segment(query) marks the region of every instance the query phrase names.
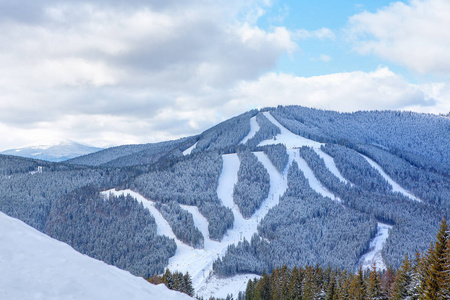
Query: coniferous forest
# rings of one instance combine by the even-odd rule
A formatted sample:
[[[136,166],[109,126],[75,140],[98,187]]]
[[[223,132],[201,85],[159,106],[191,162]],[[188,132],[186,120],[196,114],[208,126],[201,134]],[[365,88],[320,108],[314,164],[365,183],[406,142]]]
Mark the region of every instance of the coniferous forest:
[[[435,242],[426,253],[417,253],[415,258],[411,258],[406,255],[400,268],[396,270],[390,267],[382,273],[374,267],[367,271],[360,270],[355,274],[350,272],[317,266],[295,267],[291,269],[285,266],[274,269],[269,275],[265,271],[260,279],[250,280],[247,285],[246,292],[238,295],[237,299],[254,300],[278,299],[282,300],[301,299],[323,299],[336,300],[344,299],[397,300],[404,299],[431,300],[450,299],[450,232],[448,226],[444,218]]]

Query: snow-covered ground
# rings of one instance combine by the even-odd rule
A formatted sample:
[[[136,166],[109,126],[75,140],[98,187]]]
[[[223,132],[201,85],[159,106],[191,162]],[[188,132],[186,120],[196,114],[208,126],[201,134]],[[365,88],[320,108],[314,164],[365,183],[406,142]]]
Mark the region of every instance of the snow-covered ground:
[[[371,166],[379,172],[382,176],[391,186],[393,192],[398,192],[402,194],[410,199],[415,201],[422,202],[422,200],[421,200],[405,189],[403,188],[388,175],[385,173],[381,166],[371,159],[366,156],[361,154]]]
[[[260,127],[256,120],[256,116],[250,119],[250,130],[246,137],[244,137],[240,143],[241,144],[245,144],[249,139],[253,138],[258,131],[259,131]]]
[[[275,144],[285,144],[286,148],[291,149],[297,147],[308,146],[314,148],[319,148],[323,144],[303,137],[295,134],[290,131],[282,125],[268,112],[263,112],[264,116],[275,125],[280,129],[281,133],[276,136],[275,139],[271,139],[263,141],[258,145],[261,146]]]
[[[349,181],[345,179],[338,169],[334,161],[333,157],[324,152],[319,148],[313,148],[313,149],[324,161],[326,166],[330,171],[331,173],[337,177],[340,181],[345,183],[349,183]]]
[[[278,204],[280,198],[287,188],[286,174],[288,166],[281,175],[276,169],[265,154],[257,151],[255,155],[268,171],[270,176],[270,188],[268,197],[261,206],[249,219],[245,219],[240,212],[232,197],[234,186],[238,179],[237,175],[240,164],[237,154],[223,155],[223,167],[219,180],[217,193],[224,206],[228,207],[232,210],[235,220],[233,228],[229,229],[221,242],[211,240],[208,235],[208,221],[200,213],[197,207],[182,205],[181,207],[191,213],[194,218],[195,226],[203,233],[205,240],[205,249],[196,249],[178,240],[173,233],[168,223],[154,206],[154,202],[144,198],[142,195],[130,190],[117,191],[111,190],[103,192],[105,194],[112,193],[116,195],[129,194],[141,202],[151,213],[155,218],[157,226],[157,233],[175,239],[177,246],[176,254],[170,258],[168,268],[173,271],[189,272],[192,277],[193,285],[197,294],[206,298],[210,296],[220,297],[225,296],[229,293],[237,296],[238,292],[245,290],[247,280],[258,276],[249,274],[231,278],[220,279],[212,275],[212,265],[215,260],[224,255],[228,246],[237,243],[245,238],[249,241],[257,230],[257,226],[271,208]]]
[[[371,270],[374,263],[378,271],[386,270],[386,266],[384,262],[382,257],[381,252],[387,239],[389,235],[389,230],[393,227],[382,223],[378,223],[378,230],[376,235],[370,243],[370,247],[369,252],[365,254],[361,257],[356,269],[358,271],[360,265],[363,270]]]
[[[308,181],[311,188],[318,193],[325,197],[327,197],[337,202],[341,203],[342,201],[341,199],[332,193],[324,186],[321,183],[315,176],[313,172],[310,168],[305,160],[299,155],[298,150],[294,149],[292,150],[287,150],[288,154],[296,161],[298,165],[300,170],[301,170]]]
[[[18,220],[10,217],[0,212],[0,298],[9,300],[36,299],[57,300],[90,299],[94,300],[101,299],[121,300],[125,299],[146,300],[152,299],[157,300],[161,299],[174,300],[193,299],[186,295],[178,292],[168,290],[164,285],[155,286],[138,277],[134,276],[128,272],[81,254],[66,244],[53,239]]]
[[[196,143],[182,152],[184,156],[191,154],[191,153],[196,146],[197,145],[197,141]]]

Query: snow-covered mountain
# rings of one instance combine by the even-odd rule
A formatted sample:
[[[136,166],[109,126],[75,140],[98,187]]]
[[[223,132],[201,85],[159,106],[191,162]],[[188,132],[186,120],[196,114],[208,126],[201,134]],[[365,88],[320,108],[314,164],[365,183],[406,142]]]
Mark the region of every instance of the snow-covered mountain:
[[[95,300],[103,299],[114,300],[132,299],[139,300],[187,300],[192,298],[184,294],[167,289],[164,285],[153,285],[144,280],[129,273],[79,253],[66,244],[53,239],[20,221],[9,217],[0,211],[0,294],[2,299],[15,300],[29,299],[64,300],[74,299]]]
[[[361,265],[366,268],[375,264],[379,270],[391,265],[398,268],[406,252],[410,255],[428,248],[443,216],[450,217],[450,120],[439,116],[394,111],[345,113],[311,109],[297,106],[281,107],[250,111],[225,121],[198,135],[178,140],[153,144],[119,146],[83,156],[61,164],[0,155],[0,210],[20,219],[52,237],[69,244],[80,252],[144,277],[163,273],[165,268],[191,275],[196,294],[208,299],[210,295],[223,298],[228,294],[243,291],[247,281],[284,264],[290,267],[316,264],[353,271]]]
[[[101,148],[85,145],[71,141],[63,141],[58,144],[50,145],[43,145],[29,146],[16,149],[11,149],[0,152],[0,154],[11,155],[30,158],[48,161],[53,162],[61,162],[73,158],[84,155],[93,153],[102,150]]]

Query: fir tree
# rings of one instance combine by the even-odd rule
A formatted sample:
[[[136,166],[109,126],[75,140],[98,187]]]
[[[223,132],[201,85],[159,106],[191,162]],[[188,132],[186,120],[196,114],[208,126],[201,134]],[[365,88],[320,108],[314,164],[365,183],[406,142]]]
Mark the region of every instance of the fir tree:
[[[438,299],[442,299],[443,295],[441,289],[445,285],[444,278],[444,270],[445,250],[447,242],[447,238],[448,230],[445,218],[441,221],[441,226],[437,236],[437,239],[435,243],[434,248],[430,249],[427,259],[428,267],[426,273],[423,291],[423,296],[422,294],[421,299],[431,300]]]
[[[298,300],[302,299],[302,288],[303,274],[303,270],[296,267],[294,267],[292,271],[291,278],[289,285],[289,299],[294,300]]]
[[[358,300],[365,300],[366,298],[366,287],[364,278],[364,274],[361,267],[360,267],[358,272],[356,276],[354,277],[350,287],[350,295],[351,293],[353,299]]]
[[[375,300],[382,300],[386,299],[382,292],[379,273],[377,272],[375,264],[374,264],[370,273],[367,291],[367,295],[368,299]]]
[[[396,277],[394,282],[393,295],[391,299],[397,300],[406,299],[410,297],[410,292],[409,288],[411,284],[412,280],[412,267],[409,260],[407,253],[401,267],[397,272]]]

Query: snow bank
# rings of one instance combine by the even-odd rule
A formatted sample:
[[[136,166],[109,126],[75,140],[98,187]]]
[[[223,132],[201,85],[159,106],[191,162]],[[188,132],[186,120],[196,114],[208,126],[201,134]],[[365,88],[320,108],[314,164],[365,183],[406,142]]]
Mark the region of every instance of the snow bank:
[[[379,165],[374,161],[366,156],[361,154],[369,163],[372,167],[376,169],[381,175],[391,186],[393,192],[398,192],[402,194],[410,199],[415,201],[422,202],[422,200],[421,200],[405,189],[403,188],[397,183],[388,175],[386,174],[380,165]]]
[[[378,223],[378,230],[376,235],[370,243],[370,247],[369,252],[365,254],[361,257],[359,262],[357,265],[356,271],[358,271],[360,266],[361,266],[363,270],[371,270],[374,263],[378,271],[386,270],[386,266],[384,262],[382,257],[381,252],[387,239],[389,235],[389,230],[393,227],[382,223]]]
[[[168,290],[164,285],[155,286],[138,277],[133,276],[129,273],[79,253],[66,244],[53,239],[18,220],[10,217],[0,212],[0,294],[3,299],[13,300],[30,299],[62,300],[67,299],[84,299],[88,300],[107,299],[113,300],[134,299],[165,299],[170,300],[193,299],[184,294]]]
[[[256,116],[250,119],[250,130],[246,137],[244,137],[240,143],[241,144],[245,144],[249,139],[253,138],[258,131],[259,131],[260,127],[256,120]]]

